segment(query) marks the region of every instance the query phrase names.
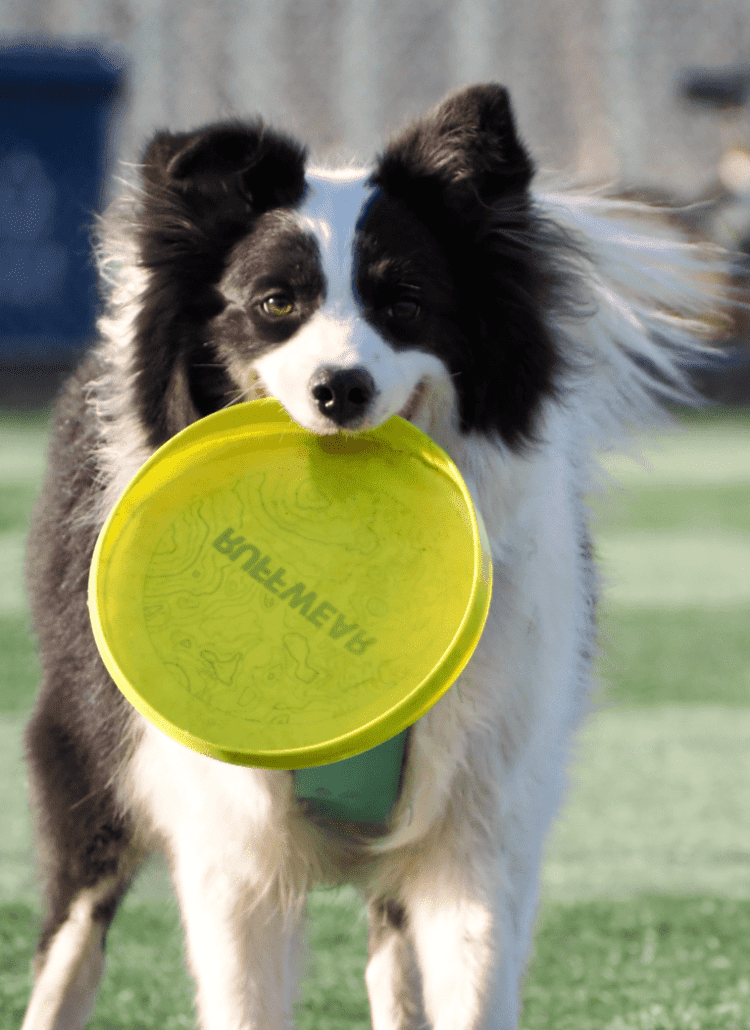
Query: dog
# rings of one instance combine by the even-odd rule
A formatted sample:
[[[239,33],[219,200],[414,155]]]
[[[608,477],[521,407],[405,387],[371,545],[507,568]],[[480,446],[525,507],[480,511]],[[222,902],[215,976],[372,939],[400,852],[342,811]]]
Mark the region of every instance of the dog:
[[[166,854],[178,897],[202,1030],[256,1030],[289,1026],[300,964],[305,895],[313,885],[354,883],[369,907],[369,956],[365,976],[374,1029],[509,1030],[518,1026],[522,981],[531,948],[545,838],[563,797],[566,765],[576,729],[590,706],[599,590],[586,499],[598,481],[598,455],[659,418],[661,398],[688,394],[680,358],[704,345],[702,258],[667,233],[643,230],[644,209],[597,194],[539,187],[504,88],[490,83],[461,89],[393,139],[370,168],[311,168],[299,143],[259,122],[221,122],[193,132],[157,134],[145,151],[139,181],[103,216],[95,247],[105,293],[97,343],[65,387],[56,406],[47,473],[28,540],[27,579],[43,678],[25,740],[47,910],[35,963],[35,983],[23,1030],[73,1030],[84,1025],[94,1003],[108,926],[144,858],[157,849]],[[96,537],[122,490],[154,451],[187,425],[230,404],[265,396],[277,398],[294,421],[315,434],[358,433],[399,414],[430,435],[457,463],[487,528],[494,570],[493,597],[483,636],[459,680],[409,731],[398,798],[386,824],[375,827],[316,817],[294,796],[293,773],[225,764],[175,743],[133,709],[107,675],[94,643],[87,608],[87,579]]]

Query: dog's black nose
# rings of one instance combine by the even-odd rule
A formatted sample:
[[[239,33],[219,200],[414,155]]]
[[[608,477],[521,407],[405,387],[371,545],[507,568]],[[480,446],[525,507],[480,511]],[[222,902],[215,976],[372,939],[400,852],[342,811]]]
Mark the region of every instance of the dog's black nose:
[[[315,377],[311,391],[320,412],[340,426],[345,426],[362,418],[369,407],[375,393],[375,384],[369,372],[362,367],[324,373],[322,377]]]

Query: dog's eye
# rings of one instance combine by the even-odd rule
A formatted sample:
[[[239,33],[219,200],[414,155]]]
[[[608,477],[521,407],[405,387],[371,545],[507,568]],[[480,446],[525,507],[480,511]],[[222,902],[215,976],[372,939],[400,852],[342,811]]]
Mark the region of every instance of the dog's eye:
[[[290,299],[283,295],[274,295],[267,298],[263,301],[261,306],[264,313],[273,318],[279,318],[287,316],[292,312],[294,305]]]
[[[400,321],[412,321],[418,316],[421,310],[420,306],[416,301],[408,299],[402,299],[394,303],[387,309],[390,316]]]

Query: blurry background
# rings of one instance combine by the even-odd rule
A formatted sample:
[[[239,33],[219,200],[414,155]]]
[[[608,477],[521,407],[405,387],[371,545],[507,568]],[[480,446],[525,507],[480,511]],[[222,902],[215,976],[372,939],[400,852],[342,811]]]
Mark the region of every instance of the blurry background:
[[[323,158],[345,146],[366,159],[405,118],[420,115],[457,84],[484,79],[500,80],[511,88],[520,126],[538,162],[599,182],[618,177],[694,195],[711,180],[720,148],[720,131],[715,117],[694,114],[678,102],[675,86],[687,66],[724,66],[750,61],[750,7],[743,0],[456,0],[4,0],[0,6],[0,35],[48,33],[93,39],[120,47],[130,61],[128,101],[121,133],[121,154],[133,160],[154,127],[188,128],[219,116],[258,114],[300,135]]]
[[[133,160],[152,128],[188,129],[217,116],[259,113],[307,140],[321,158],[345,144],[367,160],[388,132],[435,103],[454,85],[481,79],[498,79],[510,87],[523,133],[540,163],[601,181],[620,174],[629,180],[674,188],[691,196],[711,180],[721,143],[715,117],[695,115],[678,103],[674,86],[688,65],[720,66],[750,61],[750,7],[742,0],[481,0],[164,0],[4,0],[0,7],[0,34],[51,34],[94,38],[123,47],[131,62],[129,97],[122,133],[122,153]]]
[[[158,128],[187,129],[214,118],[259,115],[299,136],[318,160],[371,159],[393,130],[437,103],[448,90],[472,81],[494,78],[510,87],[521,132],[540,167],[564,171],[573,181],[598,184],[613,182],[671,204],[719,198],[719,206],[691,210],[688,229],[734,248],[750,242],[750,121],[742,101],[750,98],[750,7],[745,0],[479,0],[117,0],[0,0],[0,49],[30,39],[60,47],[67,53],[99,51],[114,77],[109,86],[99,85],[103,133],[90,132],[90,150],[99,163],[98,194],[80,198],[77,234],[67,226],[53,238],[40,215],[24,228],[24,246],[36,231],[49,259],[63,245],[79,270],[88,259],[86,234],[91,212],[118,188],[116,158],[136,163],[150,134]],[[79,317],[79,338],[60,336],[61,311],[51,312],[46,293],[41,311],[55,324],[40,334],[9,293],[8,213],[35,204],[54,208],[58,160],[15,140],[3,123],[2,100],[18,109],[0,59],[0,150],[8,159],[0,169],[0,363],[7,371],[0,379],[0,399],[22,398],[53,388],[65,366],[91,336],[91,322]],[[710,95],[711,103],[687,103],[682,93],[690,70],[740,70],[735,95]],[[64,285],[69,314],[84,288],[81,270]],[[57,126],[59,142],[71,152],[82,149]],[[741,378],[740,395],[750,393],[746,353]],[[93,281],[84,284],[91,305],[95,299]],[[56,95],[60,87],[48,76],[46,88]],[[33,128],[40,118],[32,111],[26,123]]]
[[[448,0],[0,0],[0,1030],[21,1025],[39,914],[20,739],[39,677],[22,582],[23,539],[45,462],[49,398],[61,374],[91,338],[96,297],[86,241],[92,213],[116,188],[116,157],[135,163],[155,128],[187,129],[213,118],[259,114],[309,143],[317,160],[369,159],[406,117],[418,116],[455,86],[487,78],[510,86],[520,129],[538,164],[590,184],[611,182],[669,203],[702,202],[680,218],[689,233],[750,251],[750,7],[746,0]],[[734,354],[711,381],[716,396],[735,402],[697,415],[679,412],[680,432],[663,442],[647,441],[647,466],[617,459],[610,468],[625,490],[597,511],[597,543],[608,587],[601,613],[604,691],[578,747],[569,802],[549,845],[536,953],[525,995],[524,1029],[725,1030],[750,1026],[750,844],[750,388],[747,316],[739,313],[733,331]],[[183,965],[179,924],[163,869],[142,876],[111,929],[108,971],[92,1028],[193,1027],[191,988]],[[313,964],[298,1014],[298,1026],[327,1030],[369,1026],[363,980],[367,933],[353,892],[316,892],[310,900]],[[37,40],[38,74],[18,65],[17,43]],[[738,258],[729,273],[745,288],[747,270]]]

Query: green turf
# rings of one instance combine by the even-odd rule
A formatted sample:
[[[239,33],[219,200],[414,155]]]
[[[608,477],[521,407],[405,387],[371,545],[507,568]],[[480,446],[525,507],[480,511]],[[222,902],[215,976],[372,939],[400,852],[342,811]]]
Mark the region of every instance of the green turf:
[[[17,903],[4,903],[0,908],[0,1030],[16,1030],[21,1024],[29,996],[32,981],[30,965],[38,933],[39,919],[36,910],[27,904]]]
[[[614,454],[606,458],[605,466],[615,481],[629,488],[660,484],[679,487],[691,486],[711,486],[729,483],[750,483],[750,421],[718,416],[714,419],[691,421],[676,427],[673,433],[635,441],[630,454]]]
[[[36,485],[40,483],[45,468],[48,431],[48,420],[41,416],[35,416],[28,419],[18,416],[10,416],[6,413],[0,412],[0,482],[4,486],[16,483],[30,483]]]
[[[750,981],[747,968],[747,942],[750,938],[750,901],[704,897],[675,898],[647,894],[628,901],[601,900],[545,907],[540,915],[533,958],[524,989],[523,1030],[739,1030],[750,1024]],[[177,913],[167,905],[149,905],[119,916],[109,935],[107,971],[91,1026],[92,1030],[149,1030],[193,1027],[192,985],[184,966]],[[298,1030],[364,1030],[370,1024],[363,975],[366,958],[366,930],[353,894],[313,895],[310,941],[315,958],[304,983],[296,1018]],[[14,1030],[20,1023],[30,984],[29,965],[38,918],[30,907],[15,903],[0,907],[0,1030]]]
[[[175,909],[165,904],[155,903],[119,913],[107,937],[107,964],[97,1007],[87,1027],[92,1030],[171,1030],[195,1026],[193,999],[194,987],[185,967],[179,918]],[[40,920],[32,907],[20,904],[0,906],[0,944],[3,950],[0,963],[0,1030],[15,1030],[20,1025],[31,987],[30,964]]]
[[[595,544],[603,577],[605,601],[613,606],[670,609],[750,604],[750,532],[717,531],[667,533],[660,531],[601,534]]]
[[[23,713],[30,709],[37,688],[39,675],[37,658],[33,639],[30,629],[30,618],[25,612],[14,614],[7,614],[0,616],[0,696],[0,713]]]
[[[24,531],[28,524],[29,516],[38,492],[36,482],[3,483],[2,490],[2,501],[0,505],[0,534],[15,530]]]
[[[599,516],[597,522],[601,530],[620,532],[626,531],[657,530],[661,532],[734,530],[746,533],[750,530],[750,481],[726,484],[715,484],[703,487],[680,486],[642,485],[635,489],[614,490],[609,498],[594,505]]]
[[[605,605],[600,617],[602,656],[600,667],[604,684],[603,699],[624,707],[652,707],[672,704],[750,706],[750,605],[674,610],[658,608],[622,609]]]
[[[0,535],[0,569],[2,573],[0,577],[0,617],[9,614],[19,614],[27,611],[27,605],[23,577],[24,545],[24,531],[12,531]]]
[[[194,986],[185,966],[182,933],[176,906],[164,903],[151,903],[120,911],[108,935],[106,970],[94,1015],[88,1026],[89,1030],[152,1030],[195,1026],[193,999]],[[366,954],[366,926],[354,891],[315,892],[310,899],[310,917],[308,925],[308,968],[297,1009],[297,1030],[317,1030],[324,1016],[326,1030],[352,1030],[369,1027],[369,1013],[363,977]],[[39,925],[37,911],[27,904],[0,904],[0,1030],[15,1030],[21,1022],[31,985],[30,964]]]
[[[675,706],[625,711],[620,708],[601,710],[588,720],[575,744],[570,767],[570,788],[550,838],[543,867],[544,899],[551,903],[597,898],[624,899],[645,891],[710,894],[750,898],[750,839],[746,814],[750,809],[750,709]]]
[[[750,1025],[750,982],[747,965],[747,942],[750,937],[750,901],[719,900],[711,898],[676,899],[665,896],[644,896],[630,902],[593,901],[570,906],[549,907],[543,911],[535,941],[535,957],[525,987],[521,1030],[739,1030]]]
[[[750,979],[746,960],[750,928],[750,857],[746,820],[750,804],[750,573],[750,410],[712,412],[683,418],[687,430],[646,451],[646,466],[622,457],[607,463],[622,488],[611,502],[596,501],[599,548],[611,586],[600,615],[606,655],[601,664],[608,683],[602,697],[611,708],[594,717],[584,733],[573,770],[570,797],[549,842],[535,960],[526,984],[523,1030],[720,1030],[750,1026]],[[37,673],[21,581],[23,536],[44,465],[46,416],[0,415],[0,712],[8,713],[0,721],[0,897],[9,903],[0,905],[0,1030],[20,1025],[30,985],[29,963],[38,921],[20,744],[21,727],[36,687]],[[92,1025],[97,1030],[194,1027],[191,982],[185,969],[177,910],[161,899],[166,893],[157,874],[151,894],[138,884],[110,930],[108,969]],[[369,1019],[363,976],[367,932],[352,891],[315,892],[310,899],[311,966],[296,1015],[300,1030],[368,1027]]]
[[[364,980],[367,951],[367,926],[363,908],[352,888],[345,888],[337,891],[315,891],[309,897],[309,917],[307,931],[309,958],[296,1018],[297,1030],[318,1030],[323,1015],[325,1030],[366,1030],[370,1027],[369,1008]]]

